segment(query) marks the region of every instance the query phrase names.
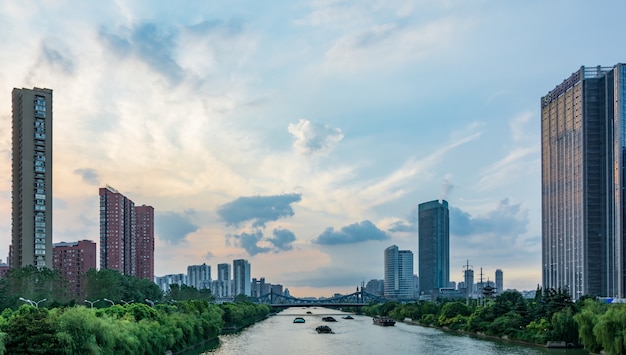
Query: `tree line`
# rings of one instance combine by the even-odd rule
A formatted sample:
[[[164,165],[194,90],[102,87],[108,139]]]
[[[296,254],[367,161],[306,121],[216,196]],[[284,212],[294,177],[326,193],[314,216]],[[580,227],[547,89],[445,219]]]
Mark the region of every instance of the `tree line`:
[[[152,282],[124,275],[112,270],[90,270],[84,279],[84,293],[79,296],[66,294],[61,275],[54,270],[27,267],[20,269],[12,269],[0,282],[0,347],[0,354],[161,354],[169,351],[178,352],[203,342],[217,337],[225,326],[239,328],[266,317],[270,311],[269,306],[247,303],[244,296],[236,298],[241,302],[214,304],[210,290],[200,290],[184,285],[172,285],[165,294]]]
[[[468,305],[465,300],[439,300],[435,302],[422,301],[410,303],[389,302],[382,304],[375,304],[364,307],[361,311],[370,316],[388,316],[398,320],[410,319],[420,324],[464,332],[487,335],[545,345],[549,341],[565,342],[568,346],[582,346],[587,350],[596,354],[603,350],[605,354],[626,354],[626,304],[604,304],[593,297],[585,296],[574,303],[566,289],[538,289],[534,298],[526,299],[518,291],[506,291],[481,305],[475,299]]]

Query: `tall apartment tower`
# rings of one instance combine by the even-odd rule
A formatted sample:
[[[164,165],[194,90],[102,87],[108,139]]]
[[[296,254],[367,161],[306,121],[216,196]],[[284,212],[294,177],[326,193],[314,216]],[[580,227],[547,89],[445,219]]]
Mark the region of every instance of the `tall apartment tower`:
[[[250,265],[248,261],[244,259],[233,260],[233,270],[234,296],[242,294],[247,296],[251,296],[251,280]]]
[[[12,237],[13,259],[11,263],[12,267],[23,267],[29,265],[33,265],[38,268],[47,267],[52,268],[52,190],[53,164],[53,119],[52,90],[36,88],[32,89],[20,89],[15,88],[12,92]]]
[[[213,291],[213,294],[220,298],[229,297],[232,295],[231,280],[231,265],[227,263],[222,263],[217,265],[218,274],[217,277],[217,285]]]
[[[496,293],[498,294],[502,294],[500,293],[504,292],[503,277],[503,272],[501,269],[497,269],[495,272],[495,281]]]
[[[132,259],[132,241],[134,238],[134,230],[133,226],[135,222],[134,206],[134,202],[111,187],[99,188],[100,204],[100,269],[109,269],[116,270],[125,275],[131,275],[134,273]]]
[[[426,202],[418,205],[418,254],[419,258],[418,262],[420,289],[421,294],[430,294],[436,289],[449,287],[449,277],[450,273],[449,260],[449,213],[447,200],[435,201]]]
[[[153,281],[154,277],[154,251],[155,247],[154,236],[154,208],[151,206],[144,205],[140,206],[135,206],[135,240],[134,244],[135,248],[134,255],[134,274],[137,278],[146,279]],[[209,269],[209,277],[210,275],[210,267]]]
[[[110,186],[99,189],[100,203],[100,268],[116,270],[123,274],[153,280],[154,276],[154,208],[144,205],[136,208],[134,202]]]
[[[204,289],[210,288],[211,284],[211,267],[205,263],[201,265],[191,265],[187,267],[188,286],[193,287],[199,290]]]
[[[413,253],[408,250],[399,250],[395,244],[385,249],[384,254],[384,296],[388,298],[397,299],[412,299],[414,296]]]
[[[544,288],[567,288],[574,299],[587,295],[618,297],[625,298],[625,245],[624,238],[626,226],[625,205],[626,119],[626,64],[618,64],[612,67],[582,67],[568,78],[541,98],[542,164],[542,275]]]
[[[84,286],[86,283],[85,277],[88,270],[96,268],[96,243],[89,240],[82,240],[77,242],[62,242],[53,244],[53,268],[60,271],[64,284],[64,288],[69,295],[80,298],[84,296]]]

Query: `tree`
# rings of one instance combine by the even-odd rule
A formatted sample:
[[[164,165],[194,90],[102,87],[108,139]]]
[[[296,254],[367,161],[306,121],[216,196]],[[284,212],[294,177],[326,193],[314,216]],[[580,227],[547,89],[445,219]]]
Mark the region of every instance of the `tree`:
[[[49,319],[49,310],[42,308],[37,308],[30,305],[23,305],[19,309],[15,316],[11,318],[5,330],[7,334],[5,345],[7,353],[12,354],[61,354],[61,347],[55,335],[54,321]]]

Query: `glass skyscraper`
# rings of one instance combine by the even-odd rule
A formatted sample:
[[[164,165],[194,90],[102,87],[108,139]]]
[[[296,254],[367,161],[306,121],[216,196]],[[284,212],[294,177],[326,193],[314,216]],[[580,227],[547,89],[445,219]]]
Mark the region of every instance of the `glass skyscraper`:
[[[39,268],[44,267],[51,268],[53,259],[52,248],[52,180],[53,172],[52,151],[53,147],[52,140],[53,117],[52,102],[52,90],[36,88],[32,89],[20,89],[14,88],[12,94],[12,256],[12,266],[17,268],[32,265]]]
[[[542,275],[544,288],[567,288],[574,299],[587,295],[618,297],[625,297],[624,222],[625,185],[624,176],[626,137],[626,91],[625,64],[618,64],[612,67],[582,67],[541,98],[542,166]]]
[[[449,213],[447,200],[436,200],[419,204],[418,209],[418,256],[420,292],[427,295],[440,288],[445,288],[449,287],[450,264],[449,257],[450,248],[449,241]]]

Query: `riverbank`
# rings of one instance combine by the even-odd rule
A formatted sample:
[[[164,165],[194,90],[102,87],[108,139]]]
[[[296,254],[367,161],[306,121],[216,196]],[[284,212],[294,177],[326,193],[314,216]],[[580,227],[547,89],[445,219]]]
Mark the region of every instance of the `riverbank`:
[[[442,327],[420,323],[409,318],[405,318],[402,322],[406,324],[430,328],[438,329],[448,333],[458,334],[459,335],[467,335],[472,337],[494,341],[503,341],[520,345],[554,349],[558,348],[569,349],[576,349],[583,350],[583,345],[575,346],[570,346],[565,342],[549,342],[545,344],[541,344],[514,339],[512,339],[505,335],[501,337],[499,336],[488,335],[483,333],[474,333],[463,330],[457,330],[446,327]]]

